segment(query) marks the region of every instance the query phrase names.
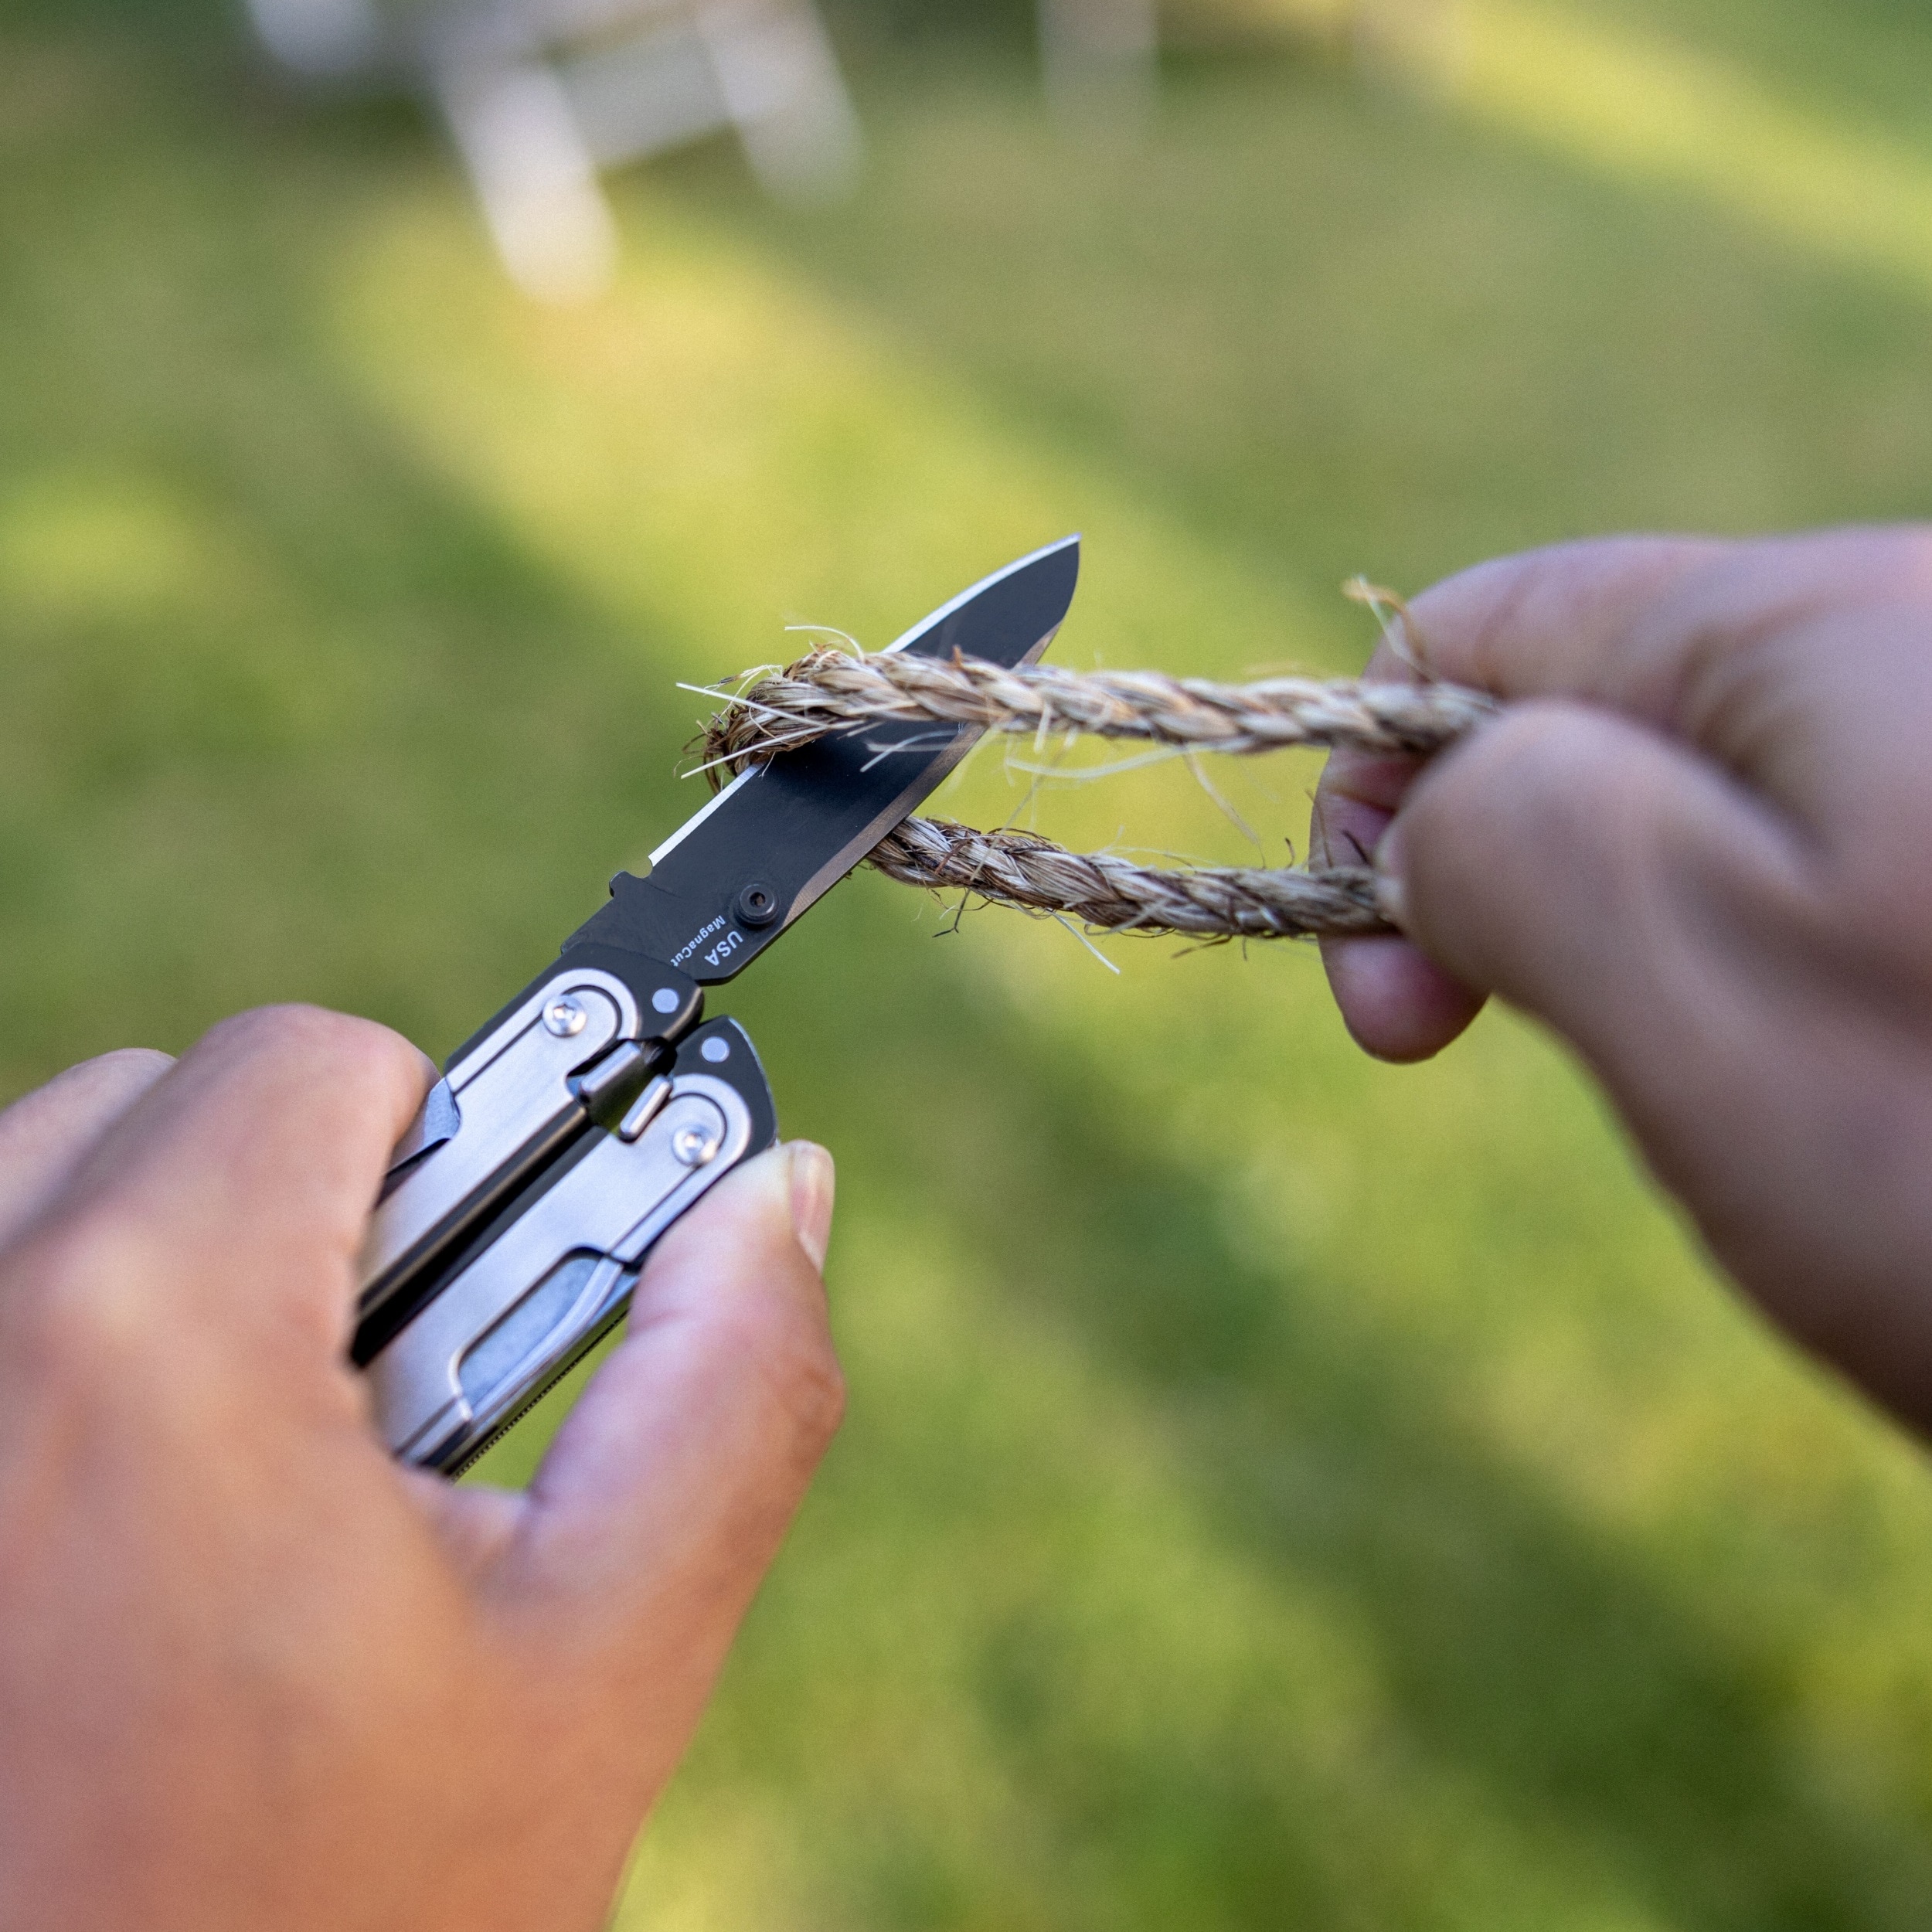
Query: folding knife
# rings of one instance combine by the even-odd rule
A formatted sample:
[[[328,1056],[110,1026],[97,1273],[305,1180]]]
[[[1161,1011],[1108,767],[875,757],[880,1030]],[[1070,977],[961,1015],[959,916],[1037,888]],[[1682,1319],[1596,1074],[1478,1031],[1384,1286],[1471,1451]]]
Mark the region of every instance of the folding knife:
[[[456,1051],[393,1158],[360,1256],[361,1297],[352,1357],[367,1376],[381,1433],[403,1461],[455,1475],[505,1431],[623,1315],[651,1243],[723,1175],[777,1138],[774,1100],[750,1038],[729,1018],[702,1023],[705,988],[730,981],[916,808],[980,736],[978,728],[904,725],[827,738],[747,770],[653,852],[648,876],[617,875],[609,901],[565,941],[559,960]],[[1072,537],[1021,560],[954,597],[889,648],[1018,665],[1043,653],[1068,610],[1078,574],[1079,539]]]

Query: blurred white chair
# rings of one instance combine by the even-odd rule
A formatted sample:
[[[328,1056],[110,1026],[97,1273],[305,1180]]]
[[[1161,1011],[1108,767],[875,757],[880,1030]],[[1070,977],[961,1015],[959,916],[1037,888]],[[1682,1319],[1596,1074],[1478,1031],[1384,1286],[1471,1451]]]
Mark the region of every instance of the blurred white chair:
[[[1039,24],[1043,69],[1049,97],[1056,110],[1086,118],[1099,111],[1114,117],[1140,117],[1152,104],[1158,43],[1156,0],[1040,0]]]
[[[442,109],[506,270],[526,291],[546,300],[570,300],[594,294],[607,283],[617,257],[615,227],[597,179],[600,168],[645,157],[728,126],[736,131],[760,179],[780,195],[816,199],[846,185],[859,160],[858,128],[834,53],[812,0],[247,0],[256,30],[274,56],[306,78],[395,79],[428,89]]]

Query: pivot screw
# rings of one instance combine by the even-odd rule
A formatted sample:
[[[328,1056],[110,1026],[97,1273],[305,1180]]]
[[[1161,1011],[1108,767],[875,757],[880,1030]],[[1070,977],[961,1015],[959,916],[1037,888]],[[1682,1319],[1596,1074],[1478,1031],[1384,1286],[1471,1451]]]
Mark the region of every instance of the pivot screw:
[[[674,1102],[669,1116],[662,1123],[672,1157],[679,1164],[692,1169],[702,1167],[717,1156],[726,1138],[726,1122],[721,1111],[709,1100],[696,1095],[687,1095]]]
[[[747,885],[738,895],[735,910],[740,923],[756,929],[772,923],[779,917],[780,907],[777,894],[766,883],[757,880]]]
[[[587,1015],[583,1005],[576,999],[566,996],[551,1001],[544,1009],[542,1020],[548,1032],[560,1038],[570,1038],[582,1032],[587,1023]]]

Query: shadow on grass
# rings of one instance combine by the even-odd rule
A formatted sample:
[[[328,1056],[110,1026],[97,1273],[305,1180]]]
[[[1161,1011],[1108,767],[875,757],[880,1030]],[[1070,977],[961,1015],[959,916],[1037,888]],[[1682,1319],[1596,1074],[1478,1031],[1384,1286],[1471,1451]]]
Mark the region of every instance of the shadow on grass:
[[[977,1020],[901,940],[896,992],[822,1013],[808,1047],[786,1040],[789,1077],[826,1114],[853,1189],[892,1189],[909,1223],[945,1227],[1022,1309],[1049,1308],[1165,1420],[1199,1513],[1240,1563],[1319,1592],[1372,1645],[1397,1714],[1390,1749],[1480,1787],[1516,1829],[1570,1845],[1662,1924],[1799,1932],[1913,1926],[1932,1913],[1932,1861],[1917,1838],[1823,1798],[1795,1743],[1804,1729],[1777,1659],[1720,1628],[1651,1553],[1586,1521],[1459,1423],[1440,1367],[1298,1291],[1293,1257],[1264,1273],[1233,1250],[1199,1179],[1148,1155],[1143,1133],[1080,1097],[1088,1083],[1074,1059],[1023,1027]],[[1048,1600],[1017,1614],[987,1640],[981,1698],[1012,1777],[1069,1847],[1127,1846],[1149,1876],[1178,1865],[1187,1872],[1191,1922],[1238,1925],[1319,1924],[1461,1923],[1427,1903],[1412,1848],[1389,1847],[1342,1889],[1309,1818],[1333,1825],[1332,1808],[1284,1808],[1279,1779],[1259,1766],[1120,1760],[1101,1737],[1069,1737],[1056,1688],[1080,1675],[1073,1632]],[[905,1098],[883,1108],[867,1097],[897,1087]]]

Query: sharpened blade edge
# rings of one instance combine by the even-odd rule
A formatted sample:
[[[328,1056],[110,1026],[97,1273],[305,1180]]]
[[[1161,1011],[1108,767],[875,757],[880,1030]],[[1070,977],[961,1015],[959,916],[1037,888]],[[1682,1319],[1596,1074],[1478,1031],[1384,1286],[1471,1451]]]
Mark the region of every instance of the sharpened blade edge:
[[[983,726],[962,726],[952,746],[934,755],[890,806],[881,811],[861,834],[850,841],[800,889],[780,929],[786,929],[831,887],[854,869],[896,825],[904,821],[923,800],[934,793],[986,734]],[[1035,662],[1049,647],[1060,628],[1057,624],[1017,662]]]
[[[1077,532],[1042,547],[986,576],[923,617],[887,647],[885,655],[910,649],[958,611],[995,585],[1053,555],[1079,546],[1083,539]],[[764,768],[755,765],[742,772],[651,852],[648,861],[654,868]],[[830,861],[797,900],[784,923],[788,924],[859,860]],[[935,788],[958,763],[978,735],[939,755],[946,760],[937,767],[927,790]],[[1019,662],[1034,662],[1047,646],[1057,630],[1057,626]],[[889,823],[881,823],[872,845],[890,828]],[[918,801],[915,799],[900,810],[901,818]]]
[[[937,787],[985,733],[978,726],[957,726],[943,739],[931,727],[880,731],[893,745],[860,744],[838,736],[795,749],[740,776],[658,848],[646,878],[621,872],[611,882],[611,900],[564,942],[566,950],[590,943],[671,964],[700,985],[721,985],[742,971]],[[1080,539],[1074,536],[1046,546],[992,574],[929,616],[893,647],[938,657],[955,650],[1006,665],[1032,662],[1053,642],[1070,607],[1080,570]],[[777,917],[766,924],[740,896],[754,887],[777,901]],[[895,769],[883,764],[895,755],[906,761]]]
[[[648,863],[655,867],[736,794],[761,772],[763,766],[755,764],[740,774],[648,855]]]

